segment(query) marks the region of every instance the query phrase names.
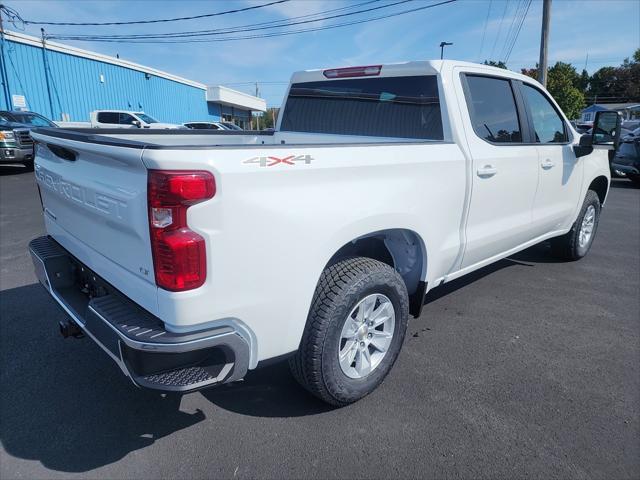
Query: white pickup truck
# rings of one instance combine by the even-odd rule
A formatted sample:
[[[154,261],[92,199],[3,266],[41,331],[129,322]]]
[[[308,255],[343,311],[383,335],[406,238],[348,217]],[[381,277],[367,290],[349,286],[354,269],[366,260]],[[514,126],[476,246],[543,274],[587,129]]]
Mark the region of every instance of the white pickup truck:
[[[264,362],[288,357],[294,377],[312,393],[330,404],[344,405],[366,396],[384,380],[400,352],[409,316],[419,316],[427,291],[549,238],[554,254],[571,261],[584,256],[592,244],[609,187],[608,149],[613,148],[620,119],[610,111],[599,115],[594,136],[579,136],[549,94],[532,78],[488,66],[452,61],[422,61],[384,65],[295,72],[275,132],[254,132],[37,129],[35,165],[48,235],[29,243],[38,278],[71,318],[59,325],[64,336],[91,336],[138,386],[183,392],[237,380]]]
[[[185,129],[183,125],[159,122],[151,116],[139,111],[115,110],[97,110],[90,113],[90,122],[68,122],[60,121],[55,123],[60,127],[65,128],[125,128],[130,129],[134,128],[157,129]]]

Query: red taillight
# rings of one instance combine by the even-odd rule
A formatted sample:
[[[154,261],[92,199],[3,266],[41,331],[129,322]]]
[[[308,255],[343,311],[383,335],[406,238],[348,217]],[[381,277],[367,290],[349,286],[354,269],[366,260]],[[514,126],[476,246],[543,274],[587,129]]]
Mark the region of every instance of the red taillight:
[[[156,283],[159,287],[172,291],[182,291],[196,288],[202,285],[206,278],[206,248],[204,239],[198,234],[189,229],[187,223],[187,209],[193,205],[211,198],[215,195],[215,179],[209,171],[173,171],[149,170],[147,184],[150,233]]]
[[[342,78],[353,77],[376,76],[380,74],[382,66],[380,65],[373,65],[371,66],[363,66],[342,68],[325,70],[323,71],[323,75],[327,78]]]

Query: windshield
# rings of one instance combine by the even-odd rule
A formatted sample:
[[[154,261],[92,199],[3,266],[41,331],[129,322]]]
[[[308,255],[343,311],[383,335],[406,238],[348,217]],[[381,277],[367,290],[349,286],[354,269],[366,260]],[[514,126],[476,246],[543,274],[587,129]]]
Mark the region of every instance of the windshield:
[[[243,129],[233,123],[227,122],[221,122],[222,125],[232,130],[241,130]]]
[[[158,121],[146,114],[142,113],[136,113],[135,115],[140,119],[146,123],[149,124],[155,123],[159,123]]]
[[[54,123],[42,116],[32,113],[13,113],[13,116],[16,120],[16,122],[28,125],[39,127],[57,127]]]

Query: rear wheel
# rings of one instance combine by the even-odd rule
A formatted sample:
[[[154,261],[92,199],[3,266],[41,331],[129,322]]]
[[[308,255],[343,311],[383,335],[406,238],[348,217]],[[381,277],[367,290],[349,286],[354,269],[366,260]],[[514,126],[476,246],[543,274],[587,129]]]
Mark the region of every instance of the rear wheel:
[[[325,269],[317,286],[299,350],[290,361],[291,370],[298,382],[314,395],[333,405],[342,406],[356,401],[370,393],[382,382],[394,364],[402,345],[408,321],[408,295],[403,280],[393,268],[379,261],[363,257],[356,257],[343,260]]]
[[[598,195],[594,191],[589,190],[586,196],[581,210],[570,231],[565,235],[551,239],[552,252],[556,257],[567,260],[577,260],[585,256],[591,247],[594,239],[598,224],[601,207]]]

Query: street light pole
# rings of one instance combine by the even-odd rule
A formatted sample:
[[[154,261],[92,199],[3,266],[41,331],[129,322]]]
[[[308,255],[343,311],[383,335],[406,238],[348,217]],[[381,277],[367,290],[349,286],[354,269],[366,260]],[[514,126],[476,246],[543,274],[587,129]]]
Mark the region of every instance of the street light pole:
[[[444,47],[453,45],[453,43],[443,41],[443,42],[440,43],[441,52],[441,56],[440,58],[442,61],[443,57]]]

